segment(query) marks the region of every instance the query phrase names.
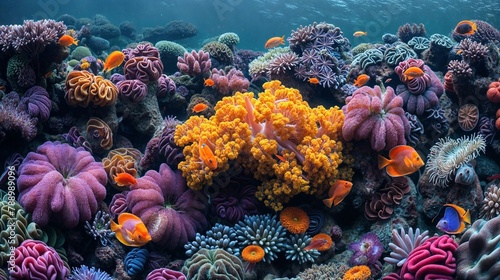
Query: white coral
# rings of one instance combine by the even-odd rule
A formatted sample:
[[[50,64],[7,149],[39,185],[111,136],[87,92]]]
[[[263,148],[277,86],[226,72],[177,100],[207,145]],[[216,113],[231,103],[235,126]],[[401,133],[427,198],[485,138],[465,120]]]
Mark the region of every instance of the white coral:
[[[388,244],[392,251],[390,254],[390,257],[385,257],[384,260],[385,262],[396,265],[397,267],[401,267],[405,263],[408,256],[413,250],[429,238],[428,234],[428,230],[421,233],[419,228],[416,229],[414,234],[413,229],[410,227],[408,230],[408,234],[406,234],[404,228],[400,228],[400,233],[398,233],[396,229],[392,229],[392,242]]]

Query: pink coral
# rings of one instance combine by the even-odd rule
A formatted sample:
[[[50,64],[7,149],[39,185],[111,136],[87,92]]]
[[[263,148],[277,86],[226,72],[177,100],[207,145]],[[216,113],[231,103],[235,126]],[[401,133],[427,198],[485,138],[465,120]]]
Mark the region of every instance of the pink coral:
[[[125,64],[124,69],[125,78],[128,80],[138,79],[144,83],[147,83],[151,81],[157,81],[161,77],[163,69],[163,64],[159,58],[153,57],[140,56],[129,59]]]
[[[348,141],[353,140],[357,140],[370,139],[372,148],[377,151],[388,150],[398,145],[402,145],[406,144],[405,135],[409,134],[410,130],[410,126],[403,109],[403,99],[395,94],[394,90],[389,86],[383,94],[379,86],[372,88],[367,86],[363,86],[354,92],[354,94],[346,99],[346,104],[342,109],[345,115],[345,120],[342,129],[344,139]]]
[[[191,53],[188,52],[184,53],[184,57],[178,57],[177,66],[181,73],[186,74],[192,76],[202,75],[208,73],[211,67],[211,62],[210,58],[209,53],[202,50],[197,52],[193,49]]]
[[[214,68],[210,77],[214,82],[213,88],[217,89],[222,95],[231,95],[237,91],[242,92],[246,92],[249,86],[249,81],[244,76],[242,72],[234,68],[233,68],[226,74],[223,70],[219,70],[216,68]]]

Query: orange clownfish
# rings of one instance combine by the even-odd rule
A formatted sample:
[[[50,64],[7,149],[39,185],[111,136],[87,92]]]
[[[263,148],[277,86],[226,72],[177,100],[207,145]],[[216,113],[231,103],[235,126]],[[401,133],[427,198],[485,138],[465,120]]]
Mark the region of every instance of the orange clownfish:
[[[470,211],[466,210],[461,207],[454,204],[444,204],[445,211],[443,217],[439,221],[436,226],[440,230],[448,234],[458,234],[462,233],[465,229],[465,223],[470,224],[471,222]],[[438,211],[441,213],[442,210]]]
[[[313,85],[319,84],[319,79],[315,77],[312,77],[308,79],[308,82],[311,84],[315,84]]]
[[[206,166],[211,170],[215,170],[217,167],[217,160],[211,148],[205,143],[200,139],[199,142],[199,150],[200,158],[205,166]]]
[[[424,72],[421,68],[413,66],[414,67],[410,67],[404,71],[403,75],[403,82],[409,81],[413,79],[418,77],[422,77],[425,73]]]
[[[58,44],[64,47],[67,47],[74,44],[74,45],[78,45],[78,40],[75,40],[72,36],[68,35],[64,35],[60,37],[58,41]]]
[[[386,167],[386,171],[390,177],[399,177],[411,174],[417,171],[420,167],[424,166],[424,162],[418,153],[413,147],[405,145],[399,145],[391,149],[389,153],[389,159],[386,158],[380,155],[378,157],[378,165],[379,169]]]
[[[208,78],[209,79],[204,79],[204,86],[210,87],[214,85],[214,81],[212,79]]]
[[[110,54],[109,54],[104,63],[104,67],[103,71],[104,73],[108,72],[122,64],[125,58],[125,55],[120,51],[115,51]]]
[[[463,20],[458,23],[454,30],[457,33],[463,35],[473,35],[476,31],[477,33],[477,26],[475,22],[468,20]]]
[[[119,173],[115,176],[113,178],[117,185],[117,186],[121,187],[133,185],[137,183],[137,181],[135,177],[128,173],[124,172],[120,173]]]
[[[370,80],[370,76],[369,76],[365,74],[360,74],[355,80],[353,85],[359,87],[363,86],[364,85]]]
[[[265,47],[266,49],[273,48],[285,43],[284,40],[284,36],[285,38],[284,34],[282,37],[273,37],[267,40],[266,44],[265,42]]]
[[[366,36],[367,34],[367,32],[361,31],[357,31],[353,33],[354,38],[355,37]]]
[[[353,183],[348,181],[342,180],[336,180],[333,185],[330,189],[328,194],[330,198],[326,199],[323,199],[323,203],[328,207],[331,208],[332,204],[335,206],[342,202],[345,197],[349,194],[352,188]]]
[[[203,112],[204,110],[208,108],[208,106],[204,103],[199,103],[194,106],[193,105],[192,112],[197,113]]]
[[[152,239],[145,225],[142,220],[138,217],[130,213],[121,213],[118,218],[118,224],[111,219],[110,229],[114,232],[117,239],[123,244],[127,246],[135,247],[139,247],[144,245],[148,243]]]

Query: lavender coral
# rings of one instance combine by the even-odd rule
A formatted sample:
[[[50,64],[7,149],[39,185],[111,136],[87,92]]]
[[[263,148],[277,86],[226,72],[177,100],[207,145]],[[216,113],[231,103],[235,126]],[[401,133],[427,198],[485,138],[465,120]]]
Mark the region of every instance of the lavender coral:
[[[20,136],[20,138],[28,142],[34,139],[37,135],[36,120],[32,118],[22,109],[18,108],[19,98],[16,92],[11,92],[2,98],[0,105],[0,143],[5,141],[6,139]]]
[[[350,265],[372,265],[376,263],[381,256],[384,250],[383,246],[379,239],[377,235],[373,233],[367,233],[362,236],[360,240],[349,245],[349,249],[354,252],[350,259]]]
[[[107,175],[101,163],[95,161],[91,154],[82,148],[74,148],[68,145],[57,142],[47,142],[38,147],[37,151],[28,154],[19,168],[19,177],[17,182],[19,193],[19,202],[28,212],[33,214],[33,220],[43,227],[50,222],[58,223],[68,228],[73,228],[82,222],[90,220],[97,210],[98,205],[106,195],[105,185],[107,181]]]
[[[392,242],[389,243],[389,246],[392,251],[390,254],[390,257],[385,257],[384,260],[388,263],[396,265],[400,267],[405,263],[408,256],[414,249],[424,242],[429,238],[427,230],[421,233],[419,228],[417,228],[414,233],[413,228],[410,227],[407,234],[404,229],[405,228],[400,228],[400,233],[395,229],[392,230]]]
[[[138,56],[140,57],[134,57],[130,59],[125,63],[124,68],[124,73],[125,77],[129,80],[136,79],[141,81],[145,83],[156,81],[161,77],[163,70],[163,65],[160,59],[156,57]]]
[[[148,93],[146,84],[140,80],[136,79],[132,80],[128,80],[120,81],[116,84],[116,86],[120,95],[134,103],[142,101],[146,97],[147,93]]]
[[[210,71],[211,65],[210,57],[209,53],[202,50],[198,52],[194,50],[190,53],[188,52],[184,53],[184,57],[178,57],[178,61],[177,66],[182,74],[186,74],[192,76],[202,75],[207,73]]]
[[[250,83],[244,76],[242,72],[234,68],[233,68],[226,73],[224,70],[219,70],[216,68],[212,69],[211,78],[214,82],[213,88],[217,89],[221,94],[225,96],[234,94],[236,92],[246,92],[248,88]]]
[[[342,128],[342,132],[344,137],[347,141],[369,139],[372,147],[375,151],[388,150],[398,145],[402,145],[406,144],[405,136],[410,133],[410,126],[403,109],[403,99],[395,94],[394,90],[388,86],[384,94],[378,85],[373,88],[365,86],[355,91],[352,96],[346,98],[346,104],[342,109],[345,115],[345,121]]]
[[[255,195],[257,189],[254,185],[238,186],[231,185],[221,190],[217,195],[211,199],[212,207],[217,216],[230,222],[235,223],[243,219],[244,215],[254,215],[258,213],[258,208],[259,202]]]
[[[37,86],[33,86],[25,92],[24,96],[21,100],[21,104],[25,107],[25,111],[28,112],[31,117],[38,118],[42,122],[47,121],[49,118],[52,105],[48,92],[43,87]]]

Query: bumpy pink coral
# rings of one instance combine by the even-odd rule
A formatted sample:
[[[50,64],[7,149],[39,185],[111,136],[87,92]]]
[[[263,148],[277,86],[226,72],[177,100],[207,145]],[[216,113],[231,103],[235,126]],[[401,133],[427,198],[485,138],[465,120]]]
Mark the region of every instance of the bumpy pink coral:
[[[233,68],[226,74],[223,70],[219,70],[216,68],[214,68],[210,77],[214,82],[213,88],[217,89],[222,95],[231,95],[237,91],[242,92],[246,92],[249,86],[249,81],[245,78],[243,73],[237,69]]]
[[[406,144],[405,136],[410,132],[410,126],[403,109],[403,99],[395,94],[394,90],[389,86],[383,94],[379,86],[372,87],[364,86],[354,92],[353,95],[346,99],[346,104],[342,109],[345,115],[345,120],[342,129],[344,139],[348,141],[353,140],[357,140],[370,139],[372,148],[377,151],[388,150],[398,145],[402,145]]]
[[[191,76],[201,75],[209,72],[211,67],[211,62],[210,58],[209,53],[202,50],[197,52],[193,49],[191,53],[188,52],[184,53],[184,57],[178,57],[177,66],[181,73],[190,75]]]

